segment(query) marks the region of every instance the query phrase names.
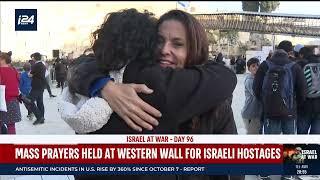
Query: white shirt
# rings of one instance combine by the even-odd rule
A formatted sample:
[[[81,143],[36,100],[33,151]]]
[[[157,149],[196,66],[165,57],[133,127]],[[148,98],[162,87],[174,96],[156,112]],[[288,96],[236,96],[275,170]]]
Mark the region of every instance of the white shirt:
[[[46,69],[45,76],[46,77],[49,75],[49,71],[48,70],[45,62],[44,61],[40,61],[45,65]]]

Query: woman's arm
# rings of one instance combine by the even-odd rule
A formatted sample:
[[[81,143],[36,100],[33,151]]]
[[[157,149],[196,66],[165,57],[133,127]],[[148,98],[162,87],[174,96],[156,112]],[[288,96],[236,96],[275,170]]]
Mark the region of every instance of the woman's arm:
[[[236,85],[237,81],[236,75],[228,68],[214,62],[209,62],[203,65],[200,65],[189,68],[181,69],[162,68],[158,66],[146,69],[138,79],[145,79],[139,83],[145,84],[156,92],[149,96],[159,96],[153,99],[158,99],[163,101],[163,109],[160,109],[163,114],[166,113],[166,119],[175,119],[179,121],[178,124],[190,119],[194,116],[203,113],[225,101],[229,97],[231,97]],[[141,95],[142,99],[146,99],[145,95]]]
[[[105,89],[102,93],[107,101],[108,107],[105,107],[106,111],[111,108],[132,128],[138,131],[142,131],[142,128],[149,129],[151,130],[154,126],[158,125],[158,121],[153,117],[161,117],[161,113],[159,111],[143,101],[137,94],[136,92],[139,92],[149,94],[153,91],[144,85],[132,84],[128,85],[122,84],[118,84],[122,82],[122,73],[111,73],[113,77],[117,83],[110,81],[106,84]],[[68,77],[68,83],[70,90],[71,94],[78,93],[85,96],[90,96],[90,87],[92,83],[99,79],[106,77],[106,73],[101,73],[93,57],[83,56],[74,61],[70,66]],[[74,126],[83,126],[84,121],[74,121],[71,115],[68,120],[65,115],[65,120],[71,122],[73,120]],[[101,120],[107,118],[108,120],[110,116],[105,115],[100,118]],[[135,115],[139,113],[139,116]],[[102,122],[106,123],[104,120]],[[77,123],[79,125],[74,125]],[[66,104],[62,104],[65,106]]]
[[[168,68],[162,68],[158,66],[152,66],[154,67],[144,69],[144,72],[140,74],[141,82],[146,84],[148,87],[152,87],[156,91],[160,91],[157,94],[161,96],[160,98],[165,100],[165,108],[167,115],[171,118],[186,119],[192,117],[194,114],[203,112],[203,111],[220,103],[228,97],[231,96],[236,84],[236,76],[232,71],[225,67],[213,62],[211,62],[205,65],[197,66],[192,68],[175,70]],[[110,98],[106,97],[106,94],[112,97],[123,99],[121,96],[113,96],[111,90],[110,92],[106,86],[102,91],[102,97],[110,101]],[[88,89],[93,80],[83,75],[82,78],[78,78],[81,82],[85,82],[86,87],[80,88],[80,90]],[[129,101],[119,101],[118,108],[125,107]],[[131,116],[138,116],[135,111],[126,109],[125,113],[134,114]],[[131,102],[136,102],[137,97],[131,98]],[[86,68],[82,71],[87,71]],[[132,107],[137,107],[133,105]]]
[[[90,98],[80,95],[74,95],[70,93],[67,86],[63,91],[61,100],[58,105],[59,110],[61,117],[75,132],[80,134],[92,132],[97,130],[107,123],[113,111],[105,100],[97,97],[88,99]]]
[[[149,113],[154,115],[157,117],[161,117],[161,113],[150,105],[141,99],[136,93],[141,93],[150,94],[154,91],[150,89],[145,85],[141,84],[127,84],[117,83],[110,81],[103,89],[101,93],[106,100],[110,106],[126,123],[129,126],[133,129],[138,131],[142,131],[142,127],[149,130],[153,130],[153,126],[157,126],[159,123],[155,118],[148,114]]]
[[[133,83],[131,82],[143,83],[155,90],[151,95],[138,94],[141,98],[162,111],[164,117],[160,120],[159,127],[155,129],[161,132],[171,132],[177,129],[178,126],[190,120],[193,116],[201,114],[219,105],[229,97],[231,97],[236,84],[236,77],[234,73],[224,66],[213,63],[208,63],[208,64],[191,68],[175,70],[169,68],[165,69],[160,67],[155,66],[141,70],[139,67],[134,70],[134,66],[128,67],[128,71],[124,74],[125,83]],[[228,119],[227,123],[219,121],[220,122],[219,126],[225,130],[225,133],[234,133],[235,127],[231,106],[230,106]],[[138,77],[133,77],[138,73]],[[113,93],[106,93],[110,95]]]

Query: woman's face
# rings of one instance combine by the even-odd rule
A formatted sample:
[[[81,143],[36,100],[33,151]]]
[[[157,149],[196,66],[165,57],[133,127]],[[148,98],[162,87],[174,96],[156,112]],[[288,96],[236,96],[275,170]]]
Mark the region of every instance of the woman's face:
[[[5,64],[5,59],[1,58],[0,59],[0,65],[5,65],[6,63]]]
[[[176,20],[165,20],[159,27],[158,32],[159,38],[159,42],[158,47],[160,51],[160,58],[159,56],[160,65],[163,67],[179,68],[183,68],[186,62],[187,54],[187,41],[186,30],[183,24]]]

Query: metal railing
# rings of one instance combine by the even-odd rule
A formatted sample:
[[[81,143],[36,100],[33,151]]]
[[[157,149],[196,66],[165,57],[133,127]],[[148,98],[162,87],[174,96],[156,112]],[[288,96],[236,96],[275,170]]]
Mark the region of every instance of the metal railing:
[[[247,32],[256,32],[266,34],[286,34],[300,36],[320,37],[320,15],[304,15],[284,14],[266,13],[244,12],[219,12],[221,13],[205,14],[193,14],[200,22],[206,29],[219,30],[235,30]]]

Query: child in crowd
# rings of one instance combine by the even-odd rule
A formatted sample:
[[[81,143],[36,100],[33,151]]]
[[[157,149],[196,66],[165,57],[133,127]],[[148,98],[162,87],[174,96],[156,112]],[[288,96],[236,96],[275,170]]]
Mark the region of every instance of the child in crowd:
[[[255,58],[248,59],[247,66],[250,73],[246,76],[244,83],[245,87],[245,98],[246,96],[245,104],[241,112],[242,113],[242,117],[247,131],[247,134],[259,134],[259,132],[261,125],[260,119],[261,119],[262,108],[262,104],[256,98],[253,91],[253,85],[254,77],[258,69],[259,65],[259,59]]]
[[[27,62],[27,63],[24,64],[23,68],[24,72],[22,72],[20,78],[20,82],[19,86],[21,94],[26,97],[28,96],[31,90],[31,80],[32,80],[28,75],[31,69],[31,64]],[[27,107],[28,113],[28,115],[27,116],[29,120],[32,120],[34,116],[32,112]],[[26,104],[25,105],[27,108]]]

